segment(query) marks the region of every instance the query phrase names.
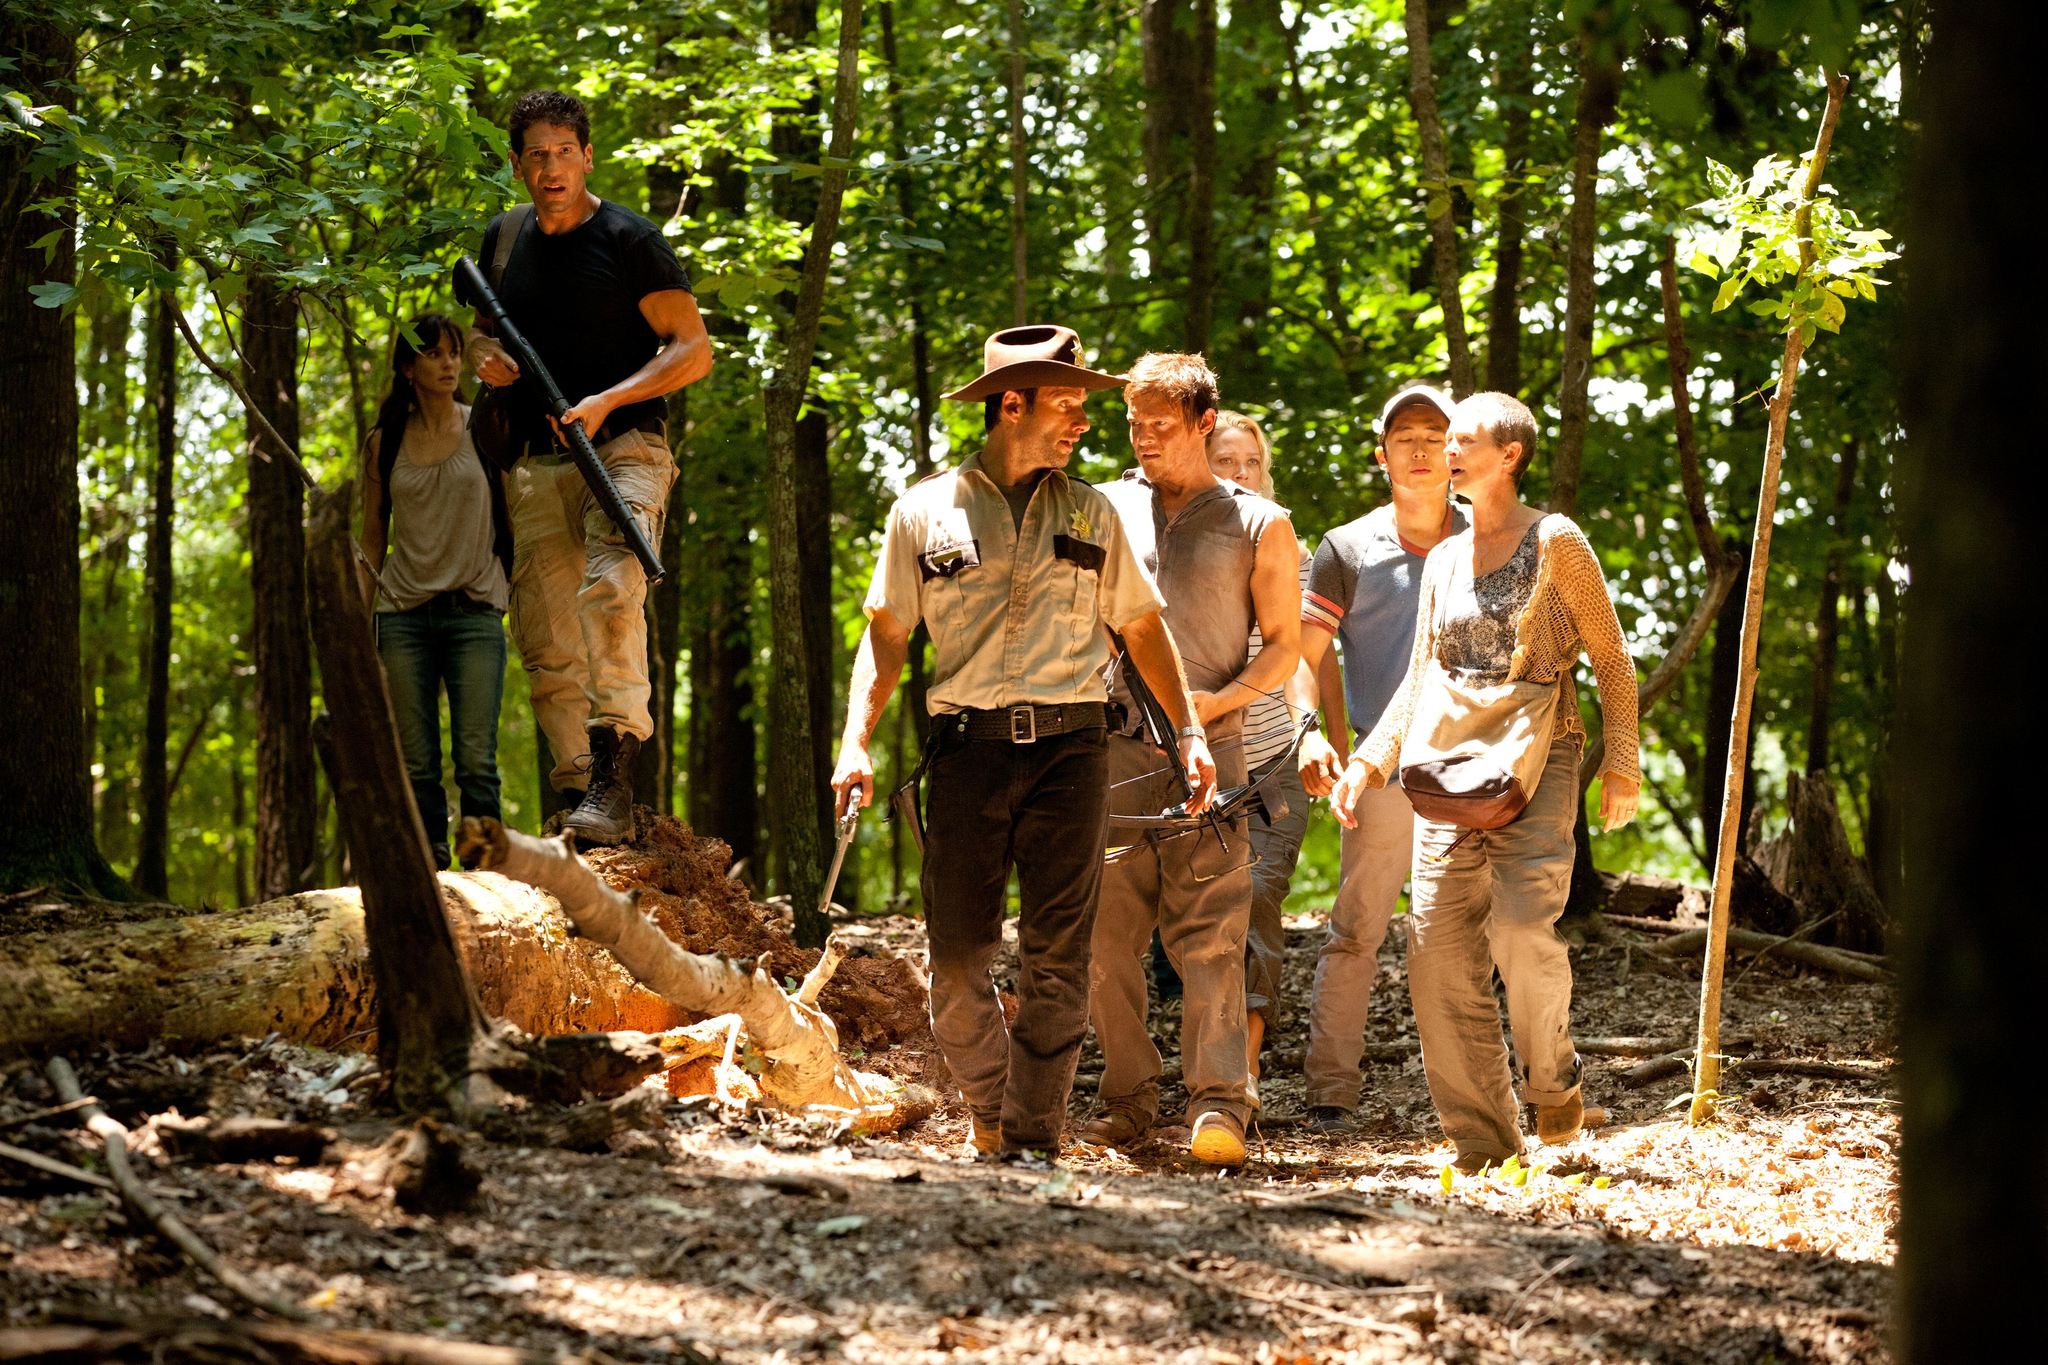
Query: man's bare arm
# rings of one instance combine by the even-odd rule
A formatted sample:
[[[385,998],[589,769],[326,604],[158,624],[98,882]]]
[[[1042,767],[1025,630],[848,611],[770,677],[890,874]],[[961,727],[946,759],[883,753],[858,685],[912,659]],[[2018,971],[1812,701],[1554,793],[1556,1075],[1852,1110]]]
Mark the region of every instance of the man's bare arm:
[[[1157,610],[1127,624],[1121,632],[1129,659],[1166,712],[1177,732],[1199,723],[1194,698],[1188,686],[1182,659],[1162,615]],[[1194,791],[1188,807],[1196,812],[1207,808],[1215,791],[1215,767],[1204,737],[1179,735],[1180,751]]]
[[[706,377],[712,367],[712,353],[708,335],[694,296],[688,290],[670,289],[643,296],[638,308],[663,345],[660,350],[633,374],[599,394],[585,396],[563,414],[563,422],[581,420],[586,432],[595,432],[618,407],[666,395]]]
[[[1282,521],[1271,524],[1257,546],[1251,582],[1254,610],[1263,643],[1260,652],[1236,677],[1212,693],[1197,694],[1197,704],[1205,724],[1264,697],[1279,695],[1294,671],[1299,655],[1301,603],[1299,581],[1300,550],[1290,523]]]
[[[1300,625],[1301,663],[1289,688],[1289,699],[1312,710],[1321,707],[1325,731],[1305,736],[1297,754],[1297,766],[1308,796],[1327,796],[1342,771],[1346,710],[1337,652],[1329,647],[1333,637],[1328,628],[1310,621]]]
[[[873,802],[873,765],[867,746],[907,661],[910,631],[885,608],[877,608],[858,646],[850,680],[848,710],[837,764],[832,781],[837,815]]]

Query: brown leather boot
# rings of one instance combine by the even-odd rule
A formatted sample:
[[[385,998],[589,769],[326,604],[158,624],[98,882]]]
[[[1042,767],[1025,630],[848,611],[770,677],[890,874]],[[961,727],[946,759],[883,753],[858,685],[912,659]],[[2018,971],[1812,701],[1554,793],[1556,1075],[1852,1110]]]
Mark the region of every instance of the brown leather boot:
[[[604,726],[590,729],[591,759],[587,789],[580,804],[564,818],[563,827],[585,845],[614,845],[631,839],[634,834],[631,771],[641,742],[636,738]]]

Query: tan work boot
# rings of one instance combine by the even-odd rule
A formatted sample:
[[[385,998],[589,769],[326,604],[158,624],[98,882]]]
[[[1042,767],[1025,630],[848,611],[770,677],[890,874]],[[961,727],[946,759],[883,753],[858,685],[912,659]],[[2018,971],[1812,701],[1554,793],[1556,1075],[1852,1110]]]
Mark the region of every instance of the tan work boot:
[[[1234,1118],[1221,1111],[1206,1111],[1195,1118],[1189,1148],[1190,1154],[1205,1164],[1226,1167],[1242,1165],[1246,1159],[1246,1149],[1241,1126]]]
[[[995,1156],[1000,1152],[1002,1145],[1002,1134],[999,1122],[990,1121],[985,1124],[981,1120],[970,1118],[969,1147],[974,1154],[981,1156]]]
[[[1090,1145],[1127,1151],[1137,1145],[1144,1137],[1150,1126],[1140,1122],[1137,1117],[1123,1110],[1107,1110],[1082,1125],[1076,1139]]]
[[[1567,1101],[1554,1105],[1536,1105],[1536,1128],[1538,1139],[1549,1146],[1567,1143],[1577,1136],[1585,1125],[1587,1114],[1579,1094],[1575,1091]],[[1595,1111],[1604,1121],[1605,1111]]]

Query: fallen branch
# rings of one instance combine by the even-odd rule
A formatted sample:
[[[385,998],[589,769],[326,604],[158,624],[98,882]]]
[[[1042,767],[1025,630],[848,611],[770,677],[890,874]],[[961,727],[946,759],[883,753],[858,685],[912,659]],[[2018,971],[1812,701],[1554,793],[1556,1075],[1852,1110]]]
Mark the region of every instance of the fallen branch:
[[[0,1130],[4,1130],[36,1123],[74,1111],[94,1102],[93,1097],[81,1097],[80,1100],[46,1108],[26,1115],[0,1120]]]
[[[98,1188],[112,1190],[116,1188],[111,1180],[78,1167],[11,1144],[0,1143],[0,1159],[5,1159],[41,1172]]]
[[[1888,985],[1893,979],[1884,959],[1870,955],[1808,943],[1793,937],[1778,937],[1730,927],[1726,932],[1726,944],[1736,951],[1757,955],[1773,952],[1784,958],[1836,974]],[[1692,929],[1652,946],[1647,951],[1666,957],[1686,956],[1701,951],[1708,943],[1709,929]]]
[[[1752,1075],[1788,1075],[1823,1079],[1859,1081],[1888,1080],[1893,1069],[1890,1063],[1879,1063],[1864,1067],[1822,1062],[1785,1059],[1741,1059],[1730,1063],[1730,1067]]]
[[[1681,1038],[1664,1039],[1636,1036],[1632,1037],[1599,1037],[1574,1039],[1574,1047],[1581,1054],[1601,1056],[1634,1057],[1657,1057],[1683,1050],[1689,1046],[1689,1041]],[[1729,1051],[1745,1051],[1753,1046],[1753,1039],[1737,1038],[1728,1041]]]
[[[306,1312],[271,1295],[255,1283],[225,1264],[142,1184],[130,1164],[127,1149],[127,1129],[104,1112],[97,1103],[86,1103],[79,1108],[88,1129],[101,1138],[109,1173],[124,1202],[210,1276],[247,1303],[273,1315],[295,1321],[308,1321]],[[63,1057],[52,1057],[46,1069],[62,1100],[71,1102],[87,1099],[70,1064]]]
[[[565,841],[539,839],[504,827],[497,820],[465,818],[456,845],[465,865],[494,871],[552,894],[581,934],[608,949],[629,973],[654,992],[685,1009],[707,1015],[734,1014],[743,1022],[751,1045],[771,1064],[759,1078],[764,1097],[782,1108],[845,1110],[858,1127],[886,1132],[931,1112],[922,1098],[888,1078],[856,1071],[839,1056],[837,1026],[812,1002],[844,955],[829,948],[794,995],[784,993],[760,961],[747,965],[729,958],[689,952],[670,940],[638,909],[635,897],[610,888]]]

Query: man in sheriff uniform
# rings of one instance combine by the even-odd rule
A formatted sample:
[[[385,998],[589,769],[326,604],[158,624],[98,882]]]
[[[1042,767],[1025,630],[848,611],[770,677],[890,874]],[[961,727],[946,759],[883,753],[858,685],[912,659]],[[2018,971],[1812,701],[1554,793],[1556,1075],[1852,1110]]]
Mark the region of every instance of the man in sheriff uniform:
[[[1114,630],[1179,731],[1179,747],[1196,791],[1190,809],[1207,808],[1216,776],[1177,650],[1161,617],[1162,600],[1137,562],[1106,497],[1063,472],[1089,423],[1083,409],[1089,391],[1120,386],[1123,377],[1086,368],[1072,329],[1030,325],[998,332],[986,342],[984,374],[946,398],[985,404],[984,450],[912,487],[894,504],[865,608],[869,621],[854,662],[847,720],[833,786],[842,813],[872,800],[874,772],[867,744],[906,661],[910,631],[923,620],[936,650],[929,695],[933,735],[922,892],[928,930],[933,1030],[972,1114],[974,1148],[985,1155],[1058,1150],[1077,1056],[1087,1026],[1089,950],[1107,835],[1108,781],[1104,674]],[[1014,864],[1020,887],[1018,1006],[1014,1026],[1007,1025],[989,972],[1000,942],[1008,878]]]

